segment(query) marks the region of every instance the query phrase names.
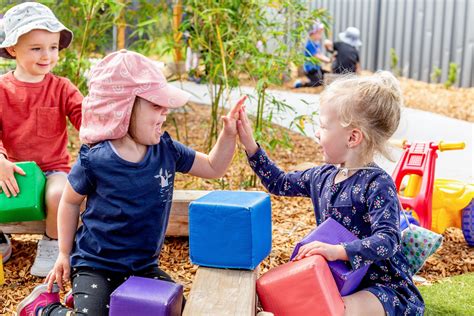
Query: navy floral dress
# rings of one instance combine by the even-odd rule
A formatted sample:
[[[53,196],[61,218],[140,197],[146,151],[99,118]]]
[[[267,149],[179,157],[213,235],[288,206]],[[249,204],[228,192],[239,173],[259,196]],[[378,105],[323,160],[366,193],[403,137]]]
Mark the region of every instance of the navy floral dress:
[[[399,204],[394,183],[389,175],[374,163],[366,169],[361,169],[344,181],[334,184],[334,180],[338,170],[335,166],[331,165],[318,166],[304,171],[285,173],[272,162],[260,147],[259,149],[249,160],[250,165],[270,193],[283,196],[305,196],[311,198],[314,208],[317,224],[331,217],[343,225],[360,239],[352,242],[343,244],[354,270],[370,264],[368,271],[361,283],[359,290],[366,290],[376,295],[383,305],[387,315],[424,315],[424,303],[420,293],[414,284],[409,273],[407,260],[401,251],[399,221]]]

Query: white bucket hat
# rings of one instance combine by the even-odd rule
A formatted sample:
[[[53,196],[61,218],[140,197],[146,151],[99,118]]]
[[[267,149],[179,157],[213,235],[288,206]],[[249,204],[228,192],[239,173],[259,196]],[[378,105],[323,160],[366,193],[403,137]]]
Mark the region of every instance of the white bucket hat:
[[[363,44],[360,40],[360,30],[354,27],[348,27],[344,32],[340,33],[339,34],[339,39],[343,42],[352,46],[357,47],[359,47]]]
[[[13,7],[6,12],[3,18],[3,26],[5,35],[5,39],[0,45],[0,57],[15,59],[4,48],[13,46],[17,43],[19,37],[33,30],[38,29],[45,30],[53,33],[60,32],[60,36],[59,49],[67,48],[70,44],[74,34],[60,22],[49,8],[42,4],[34,2],[26,2]]]

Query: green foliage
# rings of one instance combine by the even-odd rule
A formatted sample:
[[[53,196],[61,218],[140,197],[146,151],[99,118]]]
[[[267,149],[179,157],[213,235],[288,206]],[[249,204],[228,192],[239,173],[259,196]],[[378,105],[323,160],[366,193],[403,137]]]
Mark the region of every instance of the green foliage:
[[[437,83],[439,83],[442,73],[442,71],[439,67],[433,66],[433,70],[431,74],[431,78],[432,82]]]
[[[162,0],[158,1],[138,0],[135,8],[128,6],[125,16],[128,28],[132,31],[128,37],[128,48],[139,52],[147,56],[152,55],[162,56],[168,54],[175,46],[173,39],[173,34],[170,30],[172,29],[172,8],[167,2]],[[130,0],[126,2],[130,4]]]
[[[394,48],[391,48],[390,51],[390,68],[392,72],[395,76],[400,76],[401,72],[399,67],[398,66],[399,58]]]
[[[14,69],[15,69],[15,65],[16,65],[14,60],[7,59],[1,58],[0,59],[0,74],[2,74]]]
[[[266,124],[264,118],[285,107],[274,99],[269,97],[266,92],[267,88],[273,84],[281,84],[283,77],[289,73],[291,63],[301,64],[305,60],[300,48],[306,39],[308,28],[318,19],[327,23],[326,11],[318,10],[309,13],[306,2],[299,0],[267,0],[263,1],[245,0],[213,0],[209,1],[191,0],[188,4],[188,18],[181,27],[191,33],[191,45],[194,51],[200,51],[205,70],[203,78],[208,85],[212,102],[211,127],[208,138],[209,149],[218,137],[218,118],[222,113],[222,105],[228,102],[231,90],[238,86],[240,77],[242,74],[254,81],[257,93],[257,112],[255,126],[255,135],[257,140],[274,146],[283,142],[286,138],[272,139],[271,124]]]
[[[131,0],[118,1],[114,0],[39,0],[38,2],[45,4],[53,11],[60,21],[74,33],[74,39],[70,47],[61,52],[58,66],[53,70],[56,74],[69,78],[85,95],[87,91],[86,82],[84,75],[85,71],[90,67],[89,57],[102,56],[113,49],[113,28],[118,22],[119,17],[123,12],[129,31],[128,40],[131,44],[129,48],[145,54],[165,54],[169,49],[166,34],[169,38],[170,20],[170,13],[168,5],[164,0],[151,1],[139,0],[134,6]],[[0,13],[3,13],[21,1],[9,1],[9,4],[0,8]],[[156,40],[162,37],[166,40]]]
[[[290,124],[290,128],[294,126],[298,129],[300,133],[306,136],[313,136],[311,135],[307,135],[305,128],[306,124],[310,124],[313,128],[314,132],[315,132],[318,125],[316,118],[318,117],[318,113],[317,111],[313,111],[310,115],[302,115],[296,116]]]
[[[458,65],[455,63],[450,63],[449,66],[448,77],[445,83],[444,84],[446,88],[449,88],[455,84],[457,80],[458,69]]]

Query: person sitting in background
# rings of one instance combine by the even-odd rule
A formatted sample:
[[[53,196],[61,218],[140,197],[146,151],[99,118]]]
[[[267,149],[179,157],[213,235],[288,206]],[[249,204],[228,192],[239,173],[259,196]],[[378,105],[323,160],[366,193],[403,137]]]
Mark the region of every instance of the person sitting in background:
[[[354,27],[348,27],[345,31],[339,34],[340,41],[333,43],[329,40],[324,41],[324,45],[327,51],[334,54],[335,58],[332,67],[332,72],[336,74],[356,73],[360,75],[360,59],[358,49],[362,43],[360,39],[360,30]]]

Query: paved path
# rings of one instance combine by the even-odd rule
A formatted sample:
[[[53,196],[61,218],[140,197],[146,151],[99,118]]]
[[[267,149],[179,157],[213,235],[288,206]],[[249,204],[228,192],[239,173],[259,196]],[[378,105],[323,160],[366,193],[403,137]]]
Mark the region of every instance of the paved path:
[[[474,183],[474,124],[469,122],[450,118],[429,112],[408,108],[404,108],[402,112],[401,123],[393,138],[398,139],[405,139],[413,141],[433,141],[458,142],[463,140],[466,144],[466,149],[459,151],[450,151],[439,153],[437,164],[436,177],[462,180]],[[289,127],[295,116],[304,115],[310,115],[319,108],[319,95],[313,94],[297,93],[293,91],[272,90],[268,92],[276,98],[286,102],[294,108],[295,112],[285,112],[273,117],[273,122],[285,127]],[[200,85],[189,82],[183,82],[182,88],[193,94],[192,101],[206,104],[210,104],[210,98],[206,85]],[[231,95],[231,104],[237,101],[241,94],[255,95],[254,89],[250,87],[243,87],[238,90],[233,91]],[[376,161],[391,174],[397,162],[391,162],[382,157]],[[253,115],[256,111],[256,98],[251,98],[246,102],[249,113]],[[307,123],[306,132],[308,136],[314,137],[314,128]],[[395,149],[392,156],[398,161],[402,151]],[[174,85],[181,86],[179,82]],[[293,130],[298,131],[294,126]]]

